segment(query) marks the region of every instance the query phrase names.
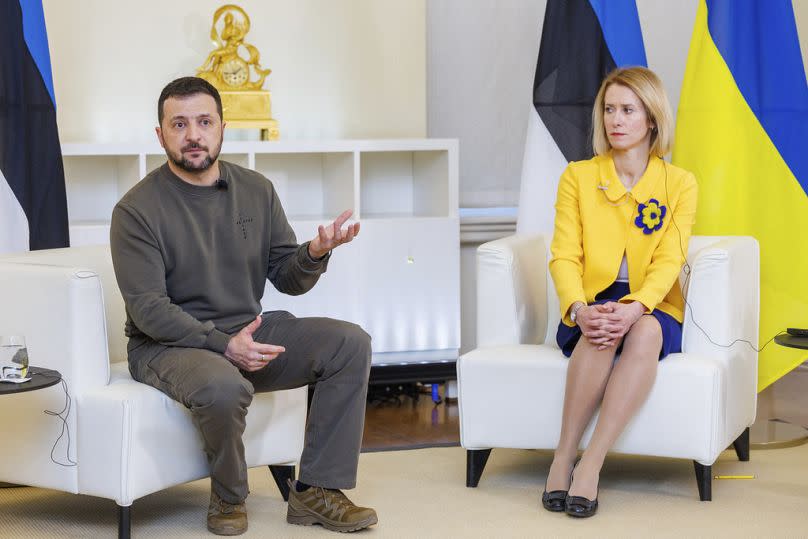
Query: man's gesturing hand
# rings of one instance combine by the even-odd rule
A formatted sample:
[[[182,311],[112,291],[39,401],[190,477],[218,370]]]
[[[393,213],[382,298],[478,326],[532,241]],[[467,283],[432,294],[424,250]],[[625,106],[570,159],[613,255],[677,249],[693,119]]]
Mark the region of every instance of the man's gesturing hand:
[[[350,225],[344,230],[341,229],[342,225],[352,216],[352,210],[346,210],[331,224],[327,226],[320,225],[318,228],[318,236],[313,239],[308,246],[309,254],[313,259],[318,259],[324,256],[334,248],[342,244],[352,241],[354,237],[358,235],[360,228],[360,223],[355,223]]]
[[[230,339],[224,355],[234,364],[238,367],[246,371],[256,371],[266,366],[268,362],[274,359],[281,353],[285,351],[285,347],[260,343],[253,341],[252,335],[260,326],[262,320],[259,314],[256,319],[246,326]]]

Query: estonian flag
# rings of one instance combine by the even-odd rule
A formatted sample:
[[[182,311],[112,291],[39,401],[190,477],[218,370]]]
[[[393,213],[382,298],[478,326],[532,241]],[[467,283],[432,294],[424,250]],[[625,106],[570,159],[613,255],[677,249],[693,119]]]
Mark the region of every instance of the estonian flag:
[[[544,20],[533,90],[533,102],[530,108],[521,182],[520,207],[517,224],[517,232],[539,231],[551,233],[553,229],[555,200],[558,180],[569,161],[589,159],[593,156],[591,141],[591,121],[592,107],[601,82],[606,75],[618,66],[647,65],[637,8],[634,0],[548,0]],[[541,207],[542,211],[526,211],[524,200],[540,200],[530,208]]]
[[[41,0],[0,0],[0,253],[69,246],[69,238],[64,173],[56,122],[55,104],[44,16]]]
[[[760,330],[763,343],[787,327],[808,327],[808,251],[805,235],[808,230],[808,90],[792,5],[788,0],[754,1],[700,0],[679,104],[673,162],[695,174],[698,181],[700,196],[694,233],[706,235],[752,235],[759,240],[761,252]],[[771,344],[759,354],[758,387],[760,391],[801,363],[806,354]],[[709,317],[710,313],[690,313],[686,316]]]

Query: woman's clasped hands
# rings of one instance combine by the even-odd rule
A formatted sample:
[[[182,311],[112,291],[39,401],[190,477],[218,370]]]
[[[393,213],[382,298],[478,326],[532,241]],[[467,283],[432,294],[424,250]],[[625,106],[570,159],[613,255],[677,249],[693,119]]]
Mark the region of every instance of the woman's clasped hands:
[[[597,346],[598,350],[603,350],[618,344],[633,325],[646,311],[645,305],[637,301],[629,303],[610,302],[585,306],[580,308],[577,313],[576,321],[580,328],[584,337],[592,344]]]

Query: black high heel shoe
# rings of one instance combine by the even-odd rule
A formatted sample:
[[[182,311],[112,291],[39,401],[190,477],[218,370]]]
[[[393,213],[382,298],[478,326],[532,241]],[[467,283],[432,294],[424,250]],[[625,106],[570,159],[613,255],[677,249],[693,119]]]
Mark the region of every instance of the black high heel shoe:
[[[547,492],[545,483],[545,488],[541,498],[543,506],[546,510],[553,512],[564,512],[566,508],[566,500],[568,496],[568,490],[556,490]],[[572,471],[570,473],[570,484],[572,480]],[[576,461],[571,469],[574,470],[577,460]]]
[[[566,502],[568,491],[566,490],[557,490],[546,492],[546,486],[541,498],[543,506],[546,510],[553,512],[564,512],[566,508]]]
[[[565,499],[565,512],[572,517],[581,518],[585,518],[590,517],[596,514],[598,507],[598,498],[597,492],[595,499],[591,500],[582,496],[571,496],[567,495]],[[574,467],[571,476],[571,484],[575,469]],[[599,494],[599,484],[597,491]]]

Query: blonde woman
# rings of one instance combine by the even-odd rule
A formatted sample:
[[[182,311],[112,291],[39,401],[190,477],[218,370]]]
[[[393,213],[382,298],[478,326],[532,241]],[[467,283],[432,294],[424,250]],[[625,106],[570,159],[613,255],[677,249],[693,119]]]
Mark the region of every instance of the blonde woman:
[[[697,187],[694,175],[663,161],[671,146],[673,123],[669,104],[659,77],[644,67],[617,68],[604,79],[596,98],[593,111],[593,160],[570,163],[559,181],[550,269],[559,298],[562,318],[556,340],[569,360],[560,437],[541,500],[546,509],[589,518],[597,512],[599,475],[607,453],[648,395],[655,379],[658,361],[670,353],[680,352],[684,301],[678,281],[696,213]],[[577,449],[583,434],[598,407],[600,414],[589,444],[576,464]]]

